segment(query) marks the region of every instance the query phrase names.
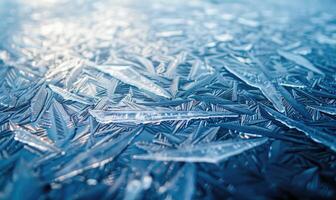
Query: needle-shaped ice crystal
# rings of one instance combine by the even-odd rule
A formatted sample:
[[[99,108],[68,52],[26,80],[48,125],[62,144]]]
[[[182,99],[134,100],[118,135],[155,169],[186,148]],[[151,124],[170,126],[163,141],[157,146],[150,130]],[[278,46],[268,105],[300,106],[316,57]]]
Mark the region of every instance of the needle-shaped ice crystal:
[[[326,113],[332,115],[336,115],[336,106],[319,106],[318,106],[311,105],[307,107],[310,107],[321,112]]]
[[[114,140],[110,141],[111,142],[106,142],[100,145],[97,145],[90,149],[86,151],[81,152],[72,158],[71,162],[66,163],[64,167],[56,173],[56,180],[61,181],[77,175],[87,170],[103,166],[112,161],[132,142],[134,138],[138,136],[141,133],[142,129],[141,127],[133,130],[120,136]]]
[[[74,135],[74,131],[75,129],[74,125],[71,120],[70,117],[64,108],[63,105],[56,101],[53,101],[53,103],[50,108],[49,111],[50,118],[51,124],[49,128],[47,130],[49,138],[53,140],[57,145],[61,145],[68,142]]]
[[[48,87],[55,93],[61,96],[64,100],[68,100],[81,103],[87,105],[91,105],[92,103],[86,99],[75,94],[71,93],[66,90],[51,84],[49,84]]]
[[[266,98],[270,101],[271,101],[274,106],[278,111],[283,112],[285,111],[285,108],[282,102],[282,95],[276,87],[267,77],[261,70],[259,71],[255,69],[251,69],[249,66],[245,65],[242,63],[236,63],[234,60],[233,62],[229,62],[224,64],[225,69],[236,76],[249,85],[258,88]]]
[[[167,121],[184,120],[202,119],[221,118],[231,118],[238,117],[238,115],[230,112],[222,112],[200,111],[162,111],[130,110],[111,111],[93,110],[89,110],[90,114],[100,123],[133,123],[140,124],[155,123]]]
[[[134,155],[135,159],[147,160],[166,161],[189,162],[199,162],[214,163],[218,163],[226,159],[239,154],[243,152],[263,144],[267,141],[267,138],[257,138],[259,139],[241,140],[236,140],[221,142],[213,143],[209,143],[196,146],[190,146],[179,149],[173,150],[168,150],[160,152],[141,155]]]
[[[301,66],[306,68],[307,69],[315,72],[322,75],[325,75],[322,71],[315,66],[307,59],[300,55],[299,55],[289,52],[281,50],[278,50],[278,54],[287,59]]]
[[[31,113],[32,111],[31,121],[35,121],[38,120],[46,109],[47,106],[46,105],[48,99],[50,95],[49,95],[47,90],[46,89],[45,84],[43,84],[37,91],[37,92],[33,98],[32,97],[31,106]]]
[[[336,136],[308,126],[303,123],[296,120],[294,120],[288,117],[269,108],[265,106],[262,107],[273,117],[278,121],[290,128],[293,128],[298,130],[302,132],[314,141],[318,143],[320,143],[328,147],[334,151],[336,151]]]
[[[96,65],[96,69],[109,75],[127,84],[134,86],[138,88],[149,92],[153,94],[167,98],[171,98],[171,95],[163,88],[141,74],[131,67],[129,66],[122,66]]]
[[[37,149],[43,152],[60,152],[60,150],[56,147],[51,144],[49,144],[37,136],[32,134],[27,131],[22,129],[17,129],[19,130],[15,130],[14,133],[15,134],[14,139],[20,142]]]

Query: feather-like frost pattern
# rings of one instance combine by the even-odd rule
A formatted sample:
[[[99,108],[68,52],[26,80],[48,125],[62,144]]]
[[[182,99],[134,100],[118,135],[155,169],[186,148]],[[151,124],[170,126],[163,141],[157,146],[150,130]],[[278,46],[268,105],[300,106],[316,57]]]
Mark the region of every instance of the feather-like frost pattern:
[[[46,0],[41,1],[0,0],[0,199],[125,199],[129,200],[160,199],[336,199],[336,134],[336,70],[335,43],[336,1],[301,0],[263,1],[248,0],[230,1],[208,0],[199,1],[111,0],[98,1]]]

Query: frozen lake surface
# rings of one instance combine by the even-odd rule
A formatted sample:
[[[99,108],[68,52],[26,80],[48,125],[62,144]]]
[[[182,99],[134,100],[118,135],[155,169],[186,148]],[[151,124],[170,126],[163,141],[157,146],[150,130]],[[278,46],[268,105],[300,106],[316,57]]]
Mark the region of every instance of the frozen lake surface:
[[[0,0],[0,199],[125,199],[129,200],[150,199],[336,199],[336,2],[331,0],[258,0],[159,1],[145,0],[107,1],[71,0]]]

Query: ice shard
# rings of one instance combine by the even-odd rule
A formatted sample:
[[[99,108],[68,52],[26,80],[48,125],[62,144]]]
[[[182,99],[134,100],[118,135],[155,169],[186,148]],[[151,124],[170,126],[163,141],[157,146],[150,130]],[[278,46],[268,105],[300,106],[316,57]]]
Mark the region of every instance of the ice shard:
[[[127,199],[132,200],[155,199],[336,199],[336,162],[335,158],[336,102],[336,4],[335,0],[286,0],[278,1],[247,0],[231,1],[209,0],[180,1],[132,0],[123,1],[109,0],[94,1],[50,0],[29,1],[17,0],[0,0],[0,199]]]
[[[234,118],[239,116],[231,112],[218,112],[196,111],[160,111],[132,110],[126,111],[128,110],[117,111],[119,110],[113,111],[89,110],[90,114],[100,123],[134,123],[138,124],[157,123],[167,121],[183,120],[187,121],[195,119],[200,119],[223,118]]]
[[[17,129],[19,130],[15,130],[14,133],[15,134],[14,139],[22,143],[37,149],[43,152],[61,152],[61,150],[54,146],[55,145],[50,144],[37,136],[30,133],[29,132],[22,129]]]
[[[322,75],[325,75],[322,71],[313,65],[310,61],[303,57],[303,56],[281,50],[278,50],[278,54],[287,59],[301,66],[306,68],[307,69]]]
[[[262,107],[273,117],[278,121],[289,127],[289,128],[293,128],[298,130],[302,132],[312,139],[314,141],[318,143],[320,143],[328,147],[334,151],[336,151],[336,138],[333,134],[324,132],[321,130],[307,126],[302,122],[295,120],[292,119],[269,108],[265,106]]]
[[[131,67],[129,66],[101,66],[99,65],[94,67],[98,68],[97,69],[121,81],[127,84],[129,84],[138,88],[149,92],[153,94],[167,98],[171,98],[171,95],[163,88],[141,74]]]
[[[278,111],[283,112],[285,111],[285,108],[282,102],[282,98],[283,98],[281,94],[274,84],[268,78],[262,71],[259,72],[241,63],[233,62],[234,63],[230,62],[226,64],[224,64],[225,69],[236,76],[249,85],[250,85],[259,89],[266,98],[271,101],[274,106]]]
[[[258,138],[258,139],[230,141],[214,143],[209,143],[205,145],[194,146],[190,146],[179,149],[173,150],[166,150],[166,151],[149,154],[139,155],[134,155],[134,159],[149,160],[164,161],[187,162],[196,162],[217,163],[248,150],[256,147],[263,144],[267,141],[267,138]]]

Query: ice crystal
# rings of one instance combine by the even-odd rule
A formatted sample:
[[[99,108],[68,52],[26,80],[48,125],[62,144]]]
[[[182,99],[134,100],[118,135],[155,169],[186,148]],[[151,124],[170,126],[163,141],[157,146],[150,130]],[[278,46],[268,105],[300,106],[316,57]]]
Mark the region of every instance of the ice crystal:
[[[180,1],[146,0],[142,1],[90,0],[0,0],[0,199],[237,199],[336,199],[336,193],[336,46],[336,3],[332,0],[281,0],[239,0],[235,1],[201,0]]]

